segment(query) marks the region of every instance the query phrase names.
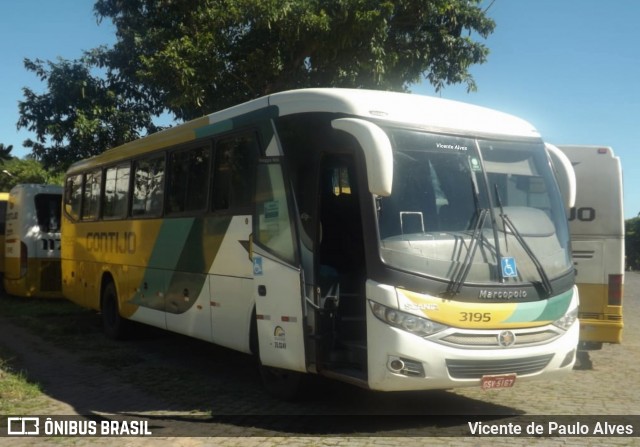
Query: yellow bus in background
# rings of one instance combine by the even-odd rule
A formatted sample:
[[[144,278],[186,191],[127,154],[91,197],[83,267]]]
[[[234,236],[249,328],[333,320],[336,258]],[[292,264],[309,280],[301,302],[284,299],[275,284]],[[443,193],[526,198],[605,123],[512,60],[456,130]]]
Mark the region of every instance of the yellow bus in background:
[[[576,177],[576,202],[570,213],[569,224],[572,241],[573,260],[576,268],[576,280],[580,295],[579,315],[580,325],[580,368],[590,368],[591,364],[587,351],[601,349],[605,343],[617,344],[622,342],[625,247],[625,224],[623,206],[623,181],[621,162],[611,147],[597,146],[559,145],[558,147],[572,162]]]
[[[500,112],[437,98],[388,92],[341,89],[309,89],[277,93],[224,110],[124,145],[72,165],[66,173],[62,228],[62,283],[65,297],[83,306],[101,311],[106,332],[113,337],[125,336],[128,319],[208,341],[258,357],[267,390],[284,398],[294,395],[304,374],[317,374],[380,391],[416,390],[473,386],[485,389],[507,387],[533,379],[559,377],[572,371],[578,341],[577,300],[566,213],[575,196],[575,181],[569,160],[557,150],[548,147],[530,123]],[[558,182],[569,192],[563,198]],[[557,182],[549,161],[556,166]]]
[[[0,273],[4,273],[5,257],[5,242],[6,220],[6,212],[9,196],[9,192],[0,192]]]
[[[61,298],[60,239],[61,207],[63,187],[54,185],[32,184],[20,184],[11,189],[7,206],[6,219],[5,245],[4,249],[5,261],[4,286],[7,294],[26,297]]]

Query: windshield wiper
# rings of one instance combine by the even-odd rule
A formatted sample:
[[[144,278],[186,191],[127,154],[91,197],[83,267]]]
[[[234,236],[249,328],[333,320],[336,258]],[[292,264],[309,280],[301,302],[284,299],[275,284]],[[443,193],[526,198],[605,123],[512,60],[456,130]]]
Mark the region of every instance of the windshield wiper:
[[[465,258],[462,264],[461,263],[454,274],[455,278],[450,282],[445,293],[446,296],[454,296],[458,294],[472,266],[475,253],[481,239],[485,220],[489,210],[482,208],[483,209],[478,208],[477,218],[473,230]]]
[[[508,216],[504,212],[497,184],[494,183],[497,202],[500,208],[500,216],[502,220],[505,234],[505,246],[507,239],[507,227],[515,238],[517,242],[521,245],[525,252],[533,263],[541,279],[541,283],[544,290],[547,294],[547,296],[551,296],[553,293],[553,289],[550,280],[543,266],[524,238]]]

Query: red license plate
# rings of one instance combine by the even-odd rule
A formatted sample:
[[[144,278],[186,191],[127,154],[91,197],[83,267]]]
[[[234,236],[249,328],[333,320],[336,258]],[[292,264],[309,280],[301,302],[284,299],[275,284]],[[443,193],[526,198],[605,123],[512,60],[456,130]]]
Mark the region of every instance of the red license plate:
[[[508,388],[513,387],[516,379],[516,374],[508,374],[504,375],[483,376],[481,379],[481,388],[484,390],[504,388]]]

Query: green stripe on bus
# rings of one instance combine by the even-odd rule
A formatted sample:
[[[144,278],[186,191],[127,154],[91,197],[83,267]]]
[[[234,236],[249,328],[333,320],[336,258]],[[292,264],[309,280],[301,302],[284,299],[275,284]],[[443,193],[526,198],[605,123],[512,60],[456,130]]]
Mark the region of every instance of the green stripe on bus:
[[[573,289],[570,290],[552,298],[542,301],[518,303],[516,308],[509,318],[504,322],[524,322],[547,321],[554,321],[562,317],[566,312],[571,302],[573,295]]]
[[[225,120],[216,123],[210,124],[206,126],[199,128],[195,130],[195,135],[197,139],[218,134],[232,130],[234,127],[232,120]]]
[[[573,289],[569,289],[569,290],[553,298],[547,300],[547,305],[544,310],[543,314],[539,318],[539,320],[546,321],[554,321],[560,318],[565,315],[569,307],[573,297]]]

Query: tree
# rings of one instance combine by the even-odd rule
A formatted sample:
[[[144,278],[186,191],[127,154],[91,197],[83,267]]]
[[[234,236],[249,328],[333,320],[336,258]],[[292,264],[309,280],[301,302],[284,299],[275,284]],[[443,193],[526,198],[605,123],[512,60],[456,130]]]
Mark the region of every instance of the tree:
[[[148,108],[120,93],[124,90],[121,83],[109,75],[104,78],[92,74],[93,65],[89,54],[82,60],[72,61],[60,59],[56,62],[24,59],[25,68],[36,73],[42,81],[47,82],[47,91],[42,94],[37,94],[27,87],[23,89],[25,99],[19,102],[20,116],[17,127],[24,127],[35,133],[35,140],[28,139],[24,142],[24,146],[31,149],[33,155],[47,168],[64,169],[77,160],[98,154],[111,147],[122,144],[138,137],[141,132],[152,132],[157,130]]]
[[[13,157],[11,153],[13,149],[13,145],[11,145],[5,146],[4,144],[0,144],[0,163],[5,162],[12,159]]]
[[[191,119],[263,95],[287,89],[307,87],[350,87],[405,91],[411,85],[426,77],[438,90],[451,83],[466,83],[468,90],[475,90],[475,83],[468,70],[471,65],[485,62],[489,49],[471,38],[472,33],[486,39],[496,25],[479,6],[480,0],[155,0],[96,0],[95,9],[98,20],[111,20],[116,26],[117,41],[113,47],[101,47],[87,51],[81,59],[73,61],[59,59],[55,62],[25,59],[25,69],[35,72],[47,86],[46,93],[38,94],[28,88],[23,89],[25,99],[19,103],[19,126],[36,133],[36,137],[24,143],[45,167],[65,168],[73,162],[159,129],[152,119],[167,109],[179,120]]]
[[[189,119],[273,92],[300,87],[343,87],[370,88],[402,91],[425,77],[439,90],[446,84],[465,83],[470,91],[477,87],[468,70],[471,65],[485,62],[489,49],[469,36],[473,32],[485,39],[496,26],[479,6],[480,0],[407,0],[385,1],[359,0],[186,0],[177,2],[166,0],[98,0],[94,8],[99,18],[112,20],[117,30],[118,41],[112,49],[93,54],[96,62],[117,72],[132,85],[142,86],[135,91],[145,94],[156,108],[167,107],[178,119]]]
[[[634,217],[636,218],[629,219],[625,221],[625,250],[626,268],[636,270],[640,269],[640,217]]]
[[[14,158],[3,163],[0,173],[0,191],[8,191],[14,186],[18,184],[30,183],[47,184],[63,184],[63,173],[49,171],[44,168],[41,163],[36,160],[32,157],[28,157],[24,159]]]

